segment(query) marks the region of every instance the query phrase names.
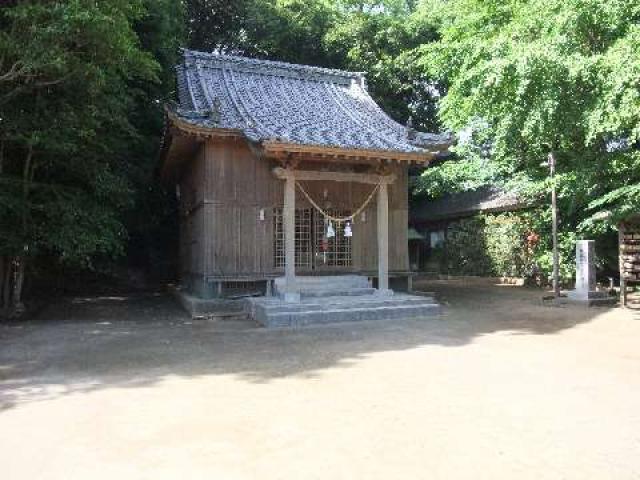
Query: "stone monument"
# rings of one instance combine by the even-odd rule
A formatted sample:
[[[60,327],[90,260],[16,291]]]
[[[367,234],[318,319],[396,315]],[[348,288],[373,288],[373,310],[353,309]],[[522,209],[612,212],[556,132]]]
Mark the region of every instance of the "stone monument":
[[[595,261],[595,240],[580,240],[576,242],[576,280],[575,289],[568,293],[568,299],[573,302],[587,305],[602,304],[609,304],[616,299],[610,296],[606,291],[597,291],[596,286]]]

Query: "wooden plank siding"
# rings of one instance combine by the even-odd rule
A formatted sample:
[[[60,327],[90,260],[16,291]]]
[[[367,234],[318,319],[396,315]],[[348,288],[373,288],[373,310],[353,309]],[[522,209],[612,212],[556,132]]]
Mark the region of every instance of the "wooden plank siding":
[[[180,206],[179,210],[180,220],[179,226],[180,230],[180,269],[183,274],[204,274],[206,270],[206,264],[204,256],[204,239],[206,228],[205,222],[206,218],[204,205],[205,195],[204,186],[201,179],[205,177],[205,169],[204,148],[200,148],[195,157],[186,169],[179,183],[180,197]]]
[[[284,182],[276,178],[272,171],[277,165],[275,161],[257,155],[244,140],[231,138],[223,139],[215,138],[207,141],[186,168],[181,181],[181,215],[189,211],[193,202],[202,205],[181,218],[181,266],[184,274],[201,274],[212,277],[243,277],[258,278],[279,273],[274,267],[274,246],[273,217],[274,209],[283,206]],[[389,172],[397,176],[396,182],[389,186],[389,267],[391,271],[407,271],[409,267],[407,239],[408,212],[407,169],[405,164],[387,164]],[[352,211],[359,207],[375,186],[360,183],[303,181],[304,189],[323,207]],[[365,211],[365,222],[360,214],[354,221],[352,242],[353,270],[373,272],[377,268],[376,201],[375,196]],[[301,193],[296,193],[296,208],[312,208]],[[314,168],[332,170],[337,164],[314,162]],[[260,209],[264,209],[265,220],[259,220]]]

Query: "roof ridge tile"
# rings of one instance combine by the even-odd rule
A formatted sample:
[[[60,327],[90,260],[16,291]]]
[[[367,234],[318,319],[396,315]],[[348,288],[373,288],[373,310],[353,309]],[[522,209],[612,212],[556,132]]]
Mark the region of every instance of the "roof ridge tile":
[[[308,80],[329,80],[339,83],[350,83],[353,79],[364,85],[366,84],[364,72],[356,72],[309,65],[294,64],[286,62],[223,54],[213,52],[209,53],[183,49],[185,63],[198,62],[203,66],[207,66],[211,68],[227,68],[240,71],[246,70],[264,75],[285,76],[298,75]],[[207,65],[202,65],[203,61]]]

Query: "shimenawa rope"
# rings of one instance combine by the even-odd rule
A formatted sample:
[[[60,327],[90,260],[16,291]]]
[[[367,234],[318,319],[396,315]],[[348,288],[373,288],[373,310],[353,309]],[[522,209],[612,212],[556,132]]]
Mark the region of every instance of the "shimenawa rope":
[[[355,212],[348,216],[342,217],[335,217],[329,214],[325,211],[315,202],[298,181],[295,181],[296,185],[313,207],[321,213],[324,217],[337,223],[342,223],[348,221],[353,221],[353,219],[365,209],[372,199],[374,195],[380,187],[380,183],[377,184],[364,202]]]

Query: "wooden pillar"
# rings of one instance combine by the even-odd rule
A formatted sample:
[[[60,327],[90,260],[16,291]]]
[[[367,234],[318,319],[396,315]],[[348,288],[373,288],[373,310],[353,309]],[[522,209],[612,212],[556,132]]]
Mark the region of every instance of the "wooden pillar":
[[[377,232],[378,254],[378,289],[377,293],[383,295],[390,295],[392,292],[389,288],[388,263],[389,248],[388,243],[389,239],[388,226],[389,219],[388,208],[388,187],[386,183],[381,183],[378,190],[377,201]]]
[[[300,300],[300,295],[296,284],[295,271],[295,174],[293,169],[287,169],[285,180],[283,216],[284,241],[285,252],[285,285],[284,300],[290,302],[296,302]]]

